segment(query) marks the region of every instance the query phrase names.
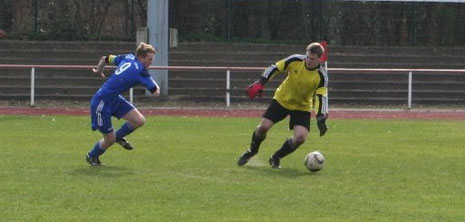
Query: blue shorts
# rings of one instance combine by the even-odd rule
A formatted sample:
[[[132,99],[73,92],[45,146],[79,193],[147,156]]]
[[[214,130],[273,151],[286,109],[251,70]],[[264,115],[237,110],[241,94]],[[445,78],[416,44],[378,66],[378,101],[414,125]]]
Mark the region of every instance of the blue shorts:
[[[109,100],[102,100],[99,95],[94,95],[92,98],[90,107],[91,123],[92,130],[95,131],[97,128],[101,133],[105,134],[109,133],[113,131],[111,120],[112,115],[113,116],[119,119],[135,108],[130,102],[120,95],[119,96]]]

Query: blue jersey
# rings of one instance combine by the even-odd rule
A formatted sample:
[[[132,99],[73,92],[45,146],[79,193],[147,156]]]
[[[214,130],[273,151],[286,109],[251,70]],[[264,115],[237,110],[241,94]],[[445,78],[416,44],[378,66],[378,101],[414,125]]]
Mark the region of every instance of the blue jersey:
[[[119,96],[122,93],[126,91],[137,84],[141,84],[145,86],[145,88],[153,93],[158,89],[158,85],[156,83],[151,77],[148,72],[148,71],[141,62],[139,62],[133,54],[124,54],[126,55],[109,56],[109,63],[117,66],[117,67],[113,74],[108,78],[100,89],[96,93],[102,100],[107,101]]]

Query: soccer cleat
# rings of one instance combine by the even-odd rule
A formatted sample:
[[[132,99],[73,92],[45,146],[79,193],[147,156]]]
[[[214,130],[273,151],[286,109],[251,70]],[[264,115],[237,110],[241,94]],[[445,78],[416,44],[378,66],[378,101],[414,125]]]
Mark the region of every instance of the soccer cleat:
[[[87,153],[86,157],[86,161],[92,166],[100,166],[101,164],[101,163],[98,157],[90,157]]]
[[[238,165],[241,166],[247,163],[255,154],[254,154],[248,150],[246,152],[242,153],[237,162]]]
[[[120,145],[125,149],[128,150],[133,150],[134,148],[124,137],[122,138],[118,141],[115,141]]]
[[[276,169],[280,169],[281,168],[280,163],[280,159],[278,158],[274,158],[272,155],[269,160],[269,162],[272,168]]]

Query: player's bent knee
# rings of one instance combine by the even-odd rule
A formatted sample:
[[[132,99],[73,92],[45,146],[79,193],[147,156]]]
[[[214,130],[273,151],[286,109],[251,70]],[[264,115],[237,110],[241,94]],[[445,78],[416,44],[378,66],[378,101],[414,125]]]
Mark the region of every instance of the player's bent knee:
[[[267,126],[261,124],[261,126],[260,124],[257,128],[257,131],[259,135],[266,135],[267,133],[271,127]]]
[[[258,135],[261,136],[266,134],[268,130],[267,129],[258,127],[256,132],[257,132]]]
[[[115,137],[114,133],[110,133],[105,135],[104,134],[103,143],[104,143],[103,146],[106,147],[112,146],[116,141],[116,135]]]
[[[295,136],[293,141],[295,146],[299,146],[305,143],[306,141],[306,137],[304,136]]]
[[[112,140],[107,142],[108,143],[108,147],[113,145],[114,143],[115,145],[115,140]]]
[[[136,124],[137,124],[137,128],[143,126],[144,125],[146,121],[145,118],[142,118],[138,120]]]
[[[116,142],[116,137],[112,137],[110,138],[106,138],[105,141],[107,144],[112,145]]]
[[[146,121],[144,117],[140,118],[139,118],[135,120],[130,123],[133,128],[135,129],[140,127],[144,125]]]
[[[105,149],[111,146],[115,143],[115,138],[111,139],[104,139],[102,145],[101,143],[103,149],[104,147]]]

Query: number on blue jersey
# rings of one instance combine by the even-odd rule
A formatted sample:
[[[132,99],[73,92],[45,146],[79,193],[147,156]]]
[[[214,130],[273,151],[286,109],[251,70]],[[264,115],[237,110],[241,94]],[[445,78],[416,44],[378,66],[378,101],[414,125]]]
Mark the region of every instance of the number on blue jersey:
[[[127,69],[131,66],[131,63],[129,62],[127,62],[125,63],[118,68],[115,72],[116,75],[118,75],[125,71]]]

